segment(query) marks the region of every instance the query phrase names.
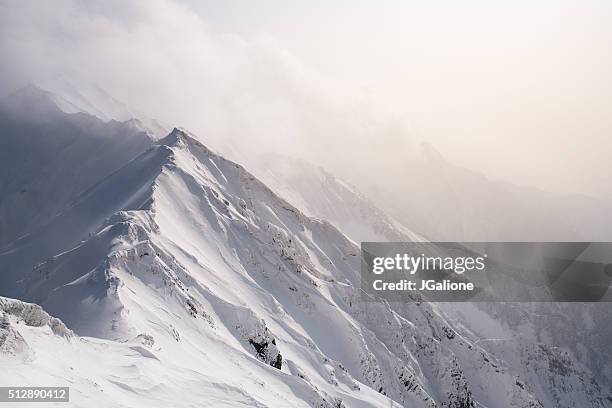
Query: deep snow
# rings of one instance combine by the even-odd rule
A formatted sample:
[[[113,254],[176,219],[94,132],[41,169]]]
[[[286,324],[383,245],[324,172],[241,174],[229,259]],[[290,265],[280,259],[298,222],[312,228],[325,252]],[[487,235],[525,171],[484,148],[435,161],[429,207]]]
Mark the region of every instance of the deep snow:
[[[467,407],[610,406],[609,392],[596,376],[567,351],[533,341],[538,337],[510,338],[504,324],[484,316],[481,327],[470,327],[469,321],[480,312],[421,302],[393,305],[383,302],[363,302],[359,288],[359,239],[370,234],[391,234],[405,241],[419,236],[394,222],[340,181],[314,175],[312,183],[325,179],[320,197],[294,184],[291,190],[280,176],[274,191],[240,165],[215,154],[185,130],[177,129],[159,140],[127,122],[103,121],[84,113],[68,113],[57,108],[49,94],[32,87],[12,99],[1,115],[2,144],[12,147],[2,166],[23,178],[2,178],[0,209],[12,219],[32,220],[26,226],[9,222],[0,251],[0,294],[41,305],[45,310],[18,301],[2,299],[0,305],[10,324],[1,331],[1,385],[70,385],[73,406],[148,406],[389,407]],[[15,198],[23,188],[39,200]],[[361,229],[349,223],[359,212]],[[306,203],[308,215],[291,204]]]

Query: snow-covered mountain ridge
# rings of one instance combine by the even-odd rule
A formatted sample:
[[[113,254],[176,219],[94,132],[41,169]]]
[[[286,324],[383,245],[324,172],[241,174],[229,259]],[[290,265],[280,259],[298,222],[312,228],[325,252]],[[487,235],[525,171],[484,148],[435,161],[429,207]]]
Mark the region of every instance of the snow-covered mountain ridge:
[[[554,406],[548,390],[563,380],[564,386],[555,392],[567,406],[606,406],[606,392],[591,377],[583,367],[557,372],[546,368],[546,351],[531,353],[529,358],[543,363],[545,382],[494,356],[465,328],[458,326],[432,303],[391,305],[384,302],[363,302],[359,288],[359,258],[357,245],[329,222],[307,216],[279,196],[241,166],[213,153],[185,130],[175,129],[165,138],[152,142],[138,155],[71,196],[64,206],[32,231],[1,247],[2,294],[41,304],[50,314],[58,317],[79,336],[69,340],[10,319],[10,325],[28,346],[6,358],[20,384],[71,382],[74,391],[73,405],[86,406],[97,395],[101,406],[189,406],[200,402],[213,406],[326,407],[398,406],[449,407],[521,407]],[[95,369],[87,366],[101,355],[106,358]]]
[[[294,205],[308,215],[330,221],[345,234],[357,243],[372,241],[387,241],[391,242],[418,241],[424,240],[420,235],[410,230],[386,214],[377,207],[354,187],[339,179],[322,168],[301,159],[292,158],[278,154],[268,154],[249,158],[245,158],[249,167],[255,169],[259,178]]]

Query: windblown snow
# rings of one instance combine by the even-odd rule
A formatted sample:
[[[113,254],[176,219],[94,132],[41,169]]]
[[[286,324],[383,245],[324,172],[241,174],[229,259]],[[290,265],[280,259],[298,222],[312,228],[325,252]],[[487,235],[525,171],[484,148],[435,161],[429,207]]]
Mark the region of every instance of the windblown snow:
[[[105,121],[83,112],[68,113],[58,107],[50,93],[31,87],[3,102],[0,117],[2,172],[0,178],[0,296],[0,380],[0,385],[71,386],[71,406],[146,407],[549,407],[611,407],[610,388],[569,352],[543,343],[524,342],[505,335],[502,326],[494,332],[502,337],[485,340],[459,317],[460,310],[447,311],[432,303],[393,304],[362,301],[359,286],[359,240],[374,233],[404,240],[419,238],[335,179],[328,179],[319,199],[333,204],[328,207],[305,200],[308,216],[241,166],[211,151],[186,130],[175,129],[159,140],[129,122]],[[356,208],[366,213],[364,225],[386,225],[385,229],[360,229],[350,223]],[[297,204],[311,193],[297,186],[290,201]]]

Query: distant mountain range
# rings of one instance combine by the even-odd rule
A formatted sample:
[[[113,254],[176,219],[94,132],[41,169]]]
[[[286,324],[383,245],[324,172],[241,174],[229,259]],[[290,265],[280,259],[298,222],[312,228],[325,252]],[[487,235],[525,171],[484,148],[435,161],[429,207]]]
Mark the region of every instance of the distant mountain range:
[[[527,317],[536,310],[522,304],[515,309],[494,306],[448,305],[423,302],[392,304],[371,298],[366,301],[360,287],[360,240],[423,240],[405,217],[395,220],[353,188],[320,168],[282,157],[248,159],[258,176],[209,149],[187,131],[176,127],[161,137],[147,119],[108,116],[109,110],[30,85],[0,103],[0,276],[0,382],[4,385],[70,385],[72,406],[145,407],[191,406],[238,407],[610,407],[609,368],[595,365],[590,357],[596,350],[610,354],[599,340],[590,344],[580,335],[560,346],[550,321],[538,325]],[[583,317],[598,322],[605,317],[593,311]],[[562,308],[542,311],[561,314]]]
[[[373,182],[364,177],[359,187],[374,199],[375,203],[405,225],[434,241],[552,241],[612,241],[612,205],[608,202],[588,196],[555,194],[491,179],[481,173],[452,164],[431,145],[422,144],[419,151],[405,160],[394,164],[392,176],[380,178]],[[363,169],[355,169],[357,178],[361,172],[368,171],[367,167]]]

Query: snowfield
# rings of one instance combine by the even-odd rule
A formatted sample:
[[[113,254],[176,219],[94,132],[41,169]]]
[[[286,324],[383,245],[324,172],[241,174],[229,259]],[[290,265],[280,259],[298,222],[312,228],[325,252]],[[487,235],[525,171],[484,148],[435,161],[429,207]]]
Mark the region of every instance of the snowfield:
[[[419,240],[419,236],[385,215],[336,178],[316,174],[306,187],[288,181],[283,172],[270,165],[270,188],[243,167],[215,153],[187,131],[176,128],[160,139],[132,123],[102,120],[74,108],[67,113],[48,92],[31,87],[3,102],[0,112],[1,161],[0,210],[2,230],[0,237],[0,296],[0,386],[70,386],[71,406],[146,407],[521,407],[612,407],[609,385],[568,351],[535,341],[535,335],[523,339],[479,309],[467,310],[423,302],[400,304],[364,300],[359,288],[359,241],[367,239]],[[471,327],[465,314],[476,316],[483,327]],[[311,187],[323,179],[325,189]],[[306,213],[289,203],[304,204]]]

